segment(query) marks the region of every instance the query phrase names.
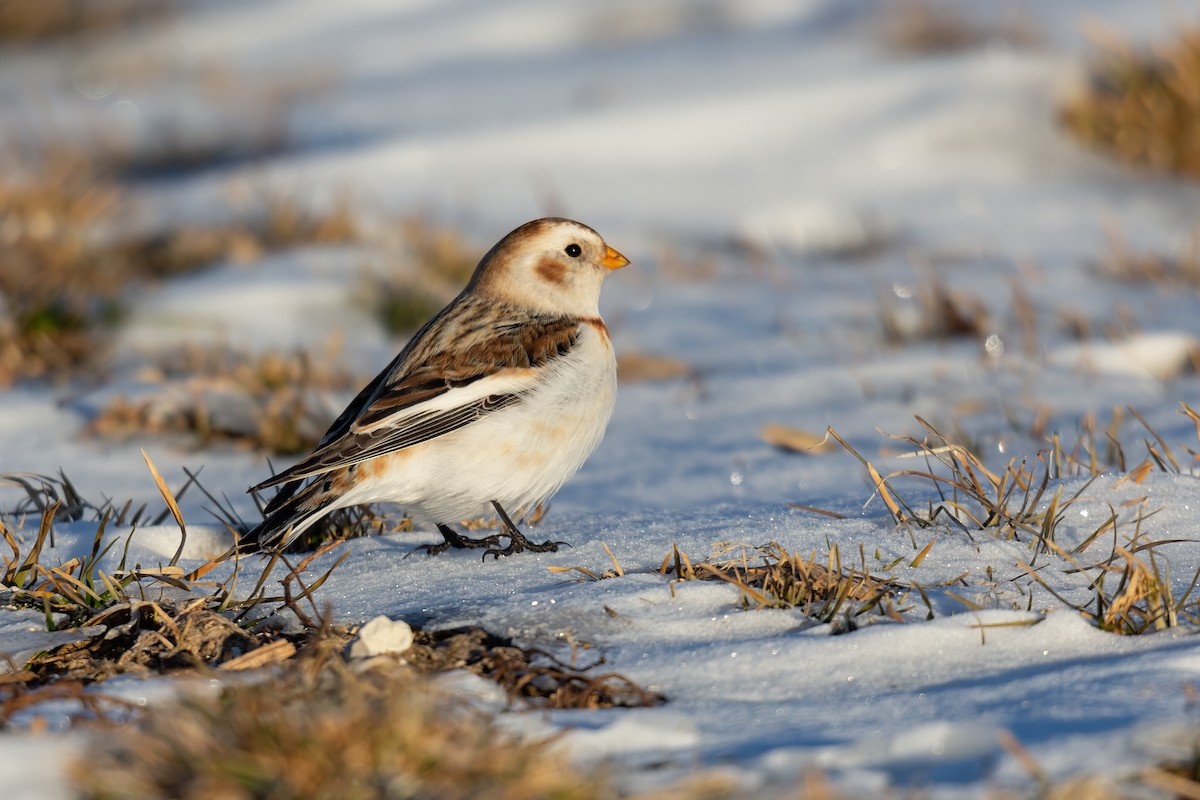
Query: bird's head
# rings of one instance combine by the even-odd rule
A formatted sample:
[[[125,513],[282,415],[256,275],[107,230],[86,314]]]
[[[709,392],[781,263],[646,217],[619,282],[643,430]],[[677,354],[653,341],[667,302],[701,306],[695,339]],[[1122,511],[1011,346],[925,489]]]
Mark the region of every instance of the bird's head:
[[[586,225],[563,218],[543,218],[524,224],[507,235],[483,257],[472,279],[475,290],[535,312],[586,317],[598,315],[598,304],[601,287],[606,276],[612,271],[628,264],[628,259],[606,244],[598,233]]]

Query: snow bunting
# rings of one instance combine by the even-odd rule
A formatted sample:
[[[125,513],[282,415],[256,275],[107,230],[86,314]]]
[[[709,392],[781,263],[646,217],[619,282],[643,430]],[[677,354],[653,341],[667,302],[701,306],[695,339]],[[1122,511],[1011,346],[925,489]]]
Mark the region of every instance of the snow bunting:
[[[601,288],[607,273],[630,263],[589,227],[567,219],[546,218],[526,223],[503,238],[481,260],[463,293],[422,327],[398,355],[341,413],[312,453],[287,470],[251,488],[250,492],[281,486],[264,510],[264,521],[242,538],[242,550],[285,546],[324,515],[337,508],[375,502],[398,502],[412,518],[436,524],[445,541],[422,548],[433,554],[451,547],[487,547],[484,557],[557,550],[558,542],[533,544],[514,525],[556,492],[577,470],[600,442],[613,410],[616,388],[616,364],[609,333],[597,310]],[[468,540],[448,524],[494,512],[498,513],[504,533]],[[507,547],[499,547],[502,535],[510,538]]]

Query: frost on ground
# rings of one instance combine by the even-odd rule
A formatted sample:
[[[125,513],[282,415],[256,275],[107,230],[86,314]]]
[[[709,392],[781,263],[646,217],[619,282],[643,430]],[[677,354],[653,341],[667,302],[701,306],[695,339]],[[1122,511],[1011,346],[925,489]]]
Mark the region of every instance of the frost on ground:
[[[156,141],[199,153],[207,136],[258,137],[239,117],[272,112],[273,146],[203,167],[131,173],[129,226],[152,229],[223,217],[269,190],[318,209],[350,196],[371,235],[348,245],[297,244],[248,265],[231,259],[194,275],[138,286],[115,338],[116,356],[98,381],[16,385],[0,394],[0,472],[66,473],[84,497],[162,505],[138,450],[146,448],[172,488],[196,471],[212,499],[190,490],[179,499],[189,530],[179,566],[193,570],[230,543],[209,512],[219,501],[249,520],[256,510],[242,491],[270,473],[264,456],[245,448],[166,434],[103,439],[89,423],[112,398],[154,391],[152,360],[196,340],[248,351],[338,348],[351,374],[373,375],[399,346],[361,302],[367,276],[413,269],[391,242],[397,217],[419,215],[456,228],[476,252],[525,219],[556,212],[589,222],[635,264],[609,280],[602,305],[618,352],[672,366],[663,378],[624,382],[608,437],[535,531],[572,547],[484,563],[475,554],[405,555],[439,536],[426,530],[351,540],[310,566],[318,576],[345,555],[313,598],[352,626],[382,615],[431,630],[471,625],[561,654],[578,644],[667,703],[651,708],[509,714],[507,723],[536,735],[559,729],[577,764],[615,763],[626,790],[657,789],[700,768],[729,770],[742,793],[785,786],[818,770],[851,796],[916,789],[938,797],[971,797],[1084,775],[1125,782],[1148,766],[1190,757],[1196,726],[1195,574],[1200,567],[1196,422],[1181,410],[1198,408],[1196,285],[1117,280],[1102,267],[1115,231],[1131,250],[1185,258],[1200,202],[1195,184],[1130,172],[1075,144],[1056,124],[1056,104],[1084,81],[1085,27],[1099,20],[1140,44],[1167,36],[1175,16],[1200,13],[1192,2],[1167,13],[1117,1],[1013,6],[1037,37],[1009,41],[1001,32],[954,51],[897,52],[880,30],[881,3],[633,3],[393,4],[292,1],[186,9],[171,22],[113,34],[80,57],[59,44],[0,51],[1,130],[15,140],[115,137],[141,149]],[[724,543],[769,544],[894,582],[900,589],[864,613],[817,620],[797,608],[764,607],[729,580],[681,580],[676,553],[697,565]],[[57,771],[87,740],[62,736],[76,707],[65,703],[18,715],[0,743],[0,773],[19,796],[67,796]],[[1014,529],[927,477],[887,477],[904,470],[949,475],[936,455],[883,433],[967,446],[995,476],[1024,461],[1029,481],[991,494],[1046,485]],[[47,631],[40,608],[0,609],[0,650],[20,662],[80,631]],[[168,520],[117,537],[104,563],[161,567],[179,550],[179,528]],[[88,558],[97,524],[85,518],[58,524],[42,563]],[[1175,609],[1176,627],[1121,637],[1121,602]],[[175,693],[167,679],[119,677],[102,689],[140,705]],[[762,437],[766,426],[813,444],[831,427],[847,446],[779,448]],[[25,546],[39,525],[36,513],[4,518]],[[262,562],[241,562],[237,585],[250,592]],[[330,414],[352,397],[353,387],[325,392]],[[958,4],[987,22],[994,4]],[[0,503],[11,511],[25,495],[5,487]],[[231,73],[237,102],[216,102]],[[233,574],[227,563],[205,577],[219,583]],[[864,461],[889,481],[879,493]]]

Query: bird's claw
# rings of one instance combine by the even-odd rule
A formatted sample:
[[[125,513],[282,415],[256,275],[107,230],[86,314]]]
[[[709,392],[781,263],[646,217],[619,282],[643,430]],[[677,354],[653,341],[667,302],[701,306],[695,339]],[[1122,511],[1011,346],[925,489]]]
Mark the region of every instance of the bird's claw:
[[[403,556],[405,560],[415,553],[422,552],[429,556],[433,556],[438,555],[446,550],[450,547],[450,543],[444,541],[437,544],[428,544],[415,547]]]
[[[436,544],[421,545],[412,549],[405,557],[419,551],[425,552],[429,556],[434,556],[442,553],[451,548],[460,549],[489,548],[489,552],[500,543],[501,534],[494,534],[486,537],[474,538],[465,537],[455,533],[447,534],[443,531],[444,541]]]
[[[560,546],[570,546],[568,542],[558,541],[548,541],[538,544],[529,541],[519,534],[514,536],[510,535],[510,541],[507,547],[501,549],[494,547],[490,548],[484,552],[482,560],[486,560],[487,556],[491,555],[495,561],[501,556],[508,556],[525,551],[536,552],[557,552]]]

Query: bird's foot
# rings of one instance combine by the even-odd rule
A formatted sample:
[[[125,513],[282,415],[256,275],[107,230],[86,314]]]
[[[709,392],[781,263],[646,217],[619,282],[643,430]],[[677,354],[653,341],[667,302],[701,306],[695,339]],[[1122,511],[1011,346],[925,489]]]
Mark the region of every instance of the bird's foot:
[[[490,555],[495,561],[501,556],[509,556],[523,551],[538,552],[556,552],[561,545],[570,545],[566,542],[547,541],[539,544],[531,542],[522,534],[515,529],[506,532],[510,539],[509,544],[504,548],[492,547],[484,552],[483,559]]]
[[[463,536],[448,526],[438,525],[439,531],[443,536],[444,541],[434,545],[422,545],[413,549],[408,555],[419,551],[431,556],[437,555],[451,548],[460,549],[483,548],[489,548],[488,552],[492,551],[500,544],[501,538],[504,534],[498,534],[477,538],[471,538]]]
[[[501,556],[507,556],[524,551],[537,552],[556,552],[559,546],[569,544],[565,542],[546,541],[540,544],[536,544],[529,541],[516,526],[498,501],[493,500],[492,504],[501,519],[505,533],[510,537],[509,545],[502,549],[495,547],[490,548],[483,553],[483,560],[490,554],[495,561]]]

